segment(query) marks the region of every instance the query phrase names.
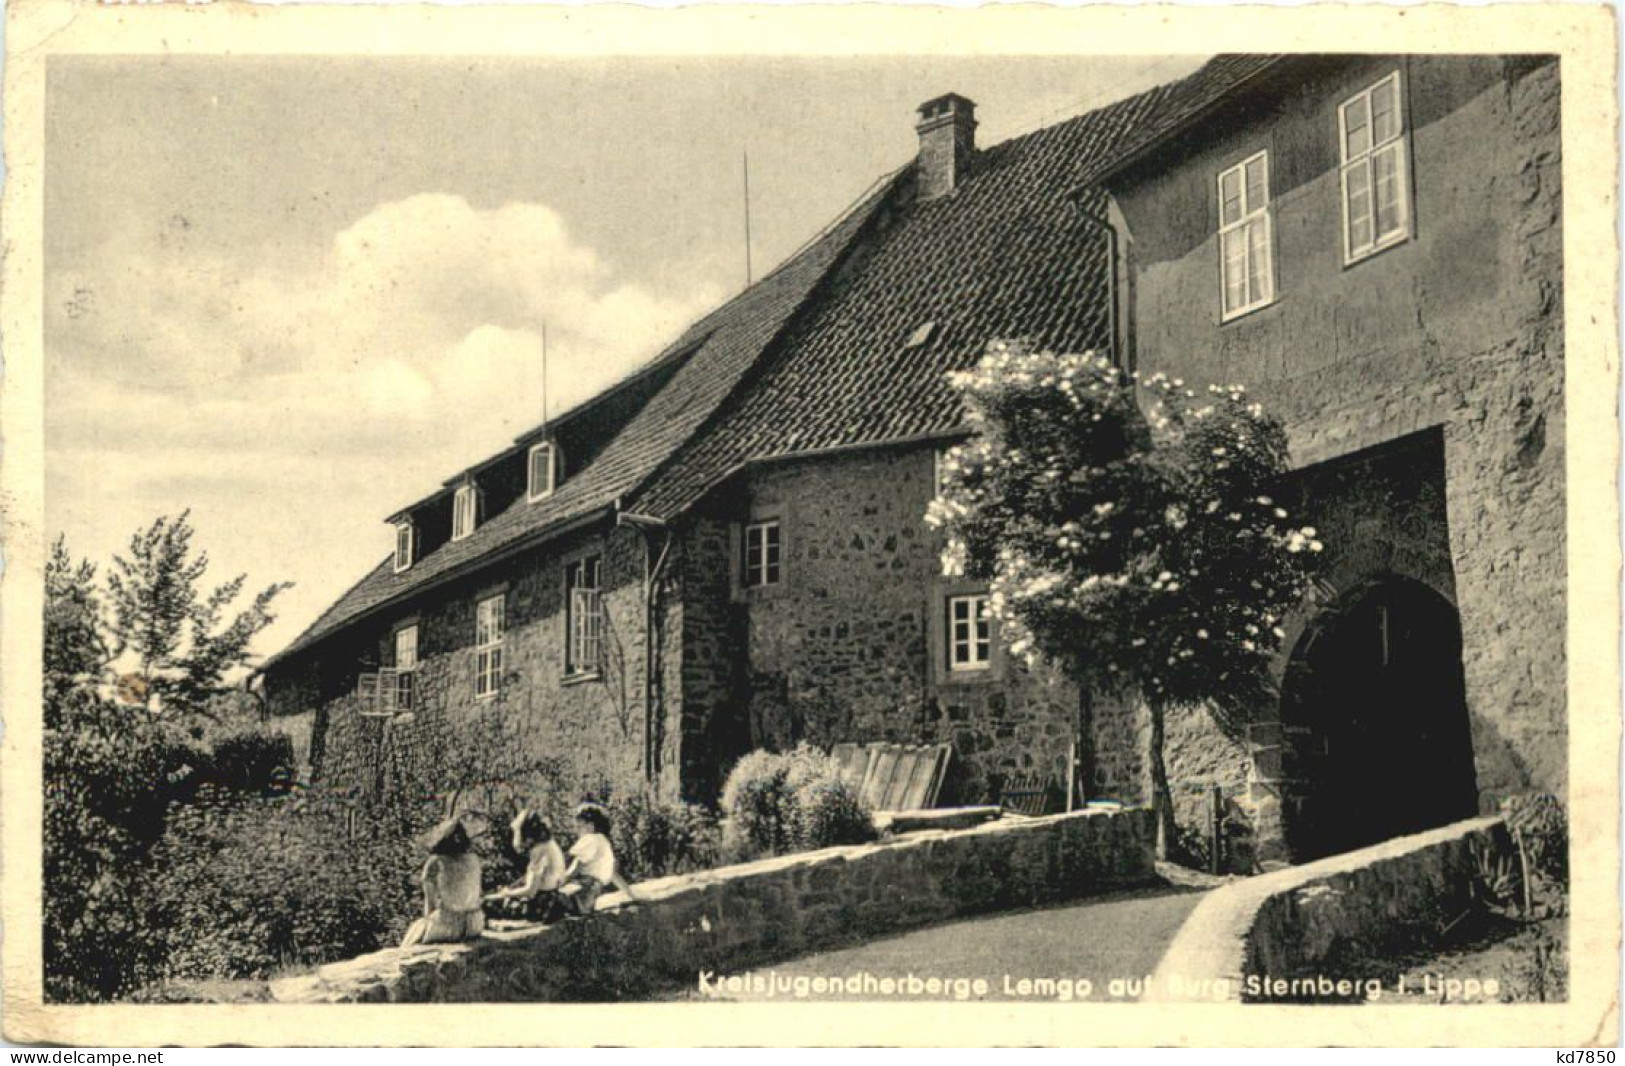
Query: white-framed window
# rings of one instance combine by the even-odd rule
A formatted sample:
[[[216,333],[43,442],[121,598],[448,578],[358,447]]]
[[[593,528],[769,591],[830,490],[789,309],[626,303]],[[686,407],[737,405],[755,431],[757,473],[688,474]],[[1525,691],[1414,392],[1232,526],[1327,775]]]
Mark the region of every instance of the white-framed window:
[[[1341,104],[1338,113],[1341,166],[1341,186],[1345,265],[1406,239],[1410,231],[1408,152],[1400,75],[1397,70]]]
[[[476,608],[476,629],[475,638],[476,652],[475,697],[480,698],[494,696],[500,689],[503,660],[503,645],[505,630],[505,595],[500,593],[478,601]]]
[[[1221,276],[1222,319],[1227,320],[1269,304],[1275,297],[1272,217],[1270,209],[1269,159],[1267,151],[1261,151],[1219,174],[1217,181],[1219,209],[1219,245]]]
[[[380,704],[380,678],[378,672],[361,672],[357,678],[356,696],[360,715],[370,717],[390,713],[383,710]]]
[[[558,485],[561,456],[557,445],[551,442],[543,441],[532,445],[529,450],[528,461],[528,483],[527,498],[529,502],[535,502],[552,495]]]
[[[990,669],[992,659],[992,622],[988,596],[983,594],[949,596],[947,603],[947,658],[950,671],[977,671]]]
[[[603,637],[603,612],[601,586],[601,556],[589,555],[566,564],[566,652],[565,673],[570,676],[595,674],[600,668]]]
[[[409,568],[414,563],[415,535],[415,530],[410,520],[396,524],[396,532],[394,562],[394,572],[399,573]]]
[[[478,519],[479,503],[479,491],[477,486],[472,483],[465,483],[456,489],[453,500],[453,516],[452,539],[459,540],[467,537],[475,530]]]
[[[764,587],[779,584],[782,574],[782,556],[781,527],[778,519],[768,519],[747,524],[744,531],[743,544],[743,583],[746,588]]]
[[[390,717],[398,712],[398,671],[393,668],[383,668],[358,674],[356,692],[360,714],[365,717]]]
[[[415,624],[400,628],[394,633],[395,693],[393,710],[400,713],[410,712],[414,709],[415,679],[418,663],[418,628]]]

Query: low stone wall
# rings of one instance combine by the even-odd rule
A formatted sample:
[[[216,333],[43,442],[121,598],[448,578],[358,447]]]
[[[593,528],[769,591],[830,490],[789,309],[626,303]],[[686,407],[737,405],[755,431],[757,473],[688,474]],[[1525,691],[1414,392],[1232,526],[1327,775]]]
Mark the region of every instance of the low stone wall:
[[[973,913],[1047,903],[1154,879],[1154,823],[1148,810],[1080,812],[1033,819],[1003,819],[970,829],[913,833],[868,845],[834,848],[635,885],[640,902],[628,906],[622,894],[606,895],[593,919],[490,934],[474,943],[385,950],[270,984],[271,998],[286,1002],[430,1002],[602,1001],[644,996],[665,989],[696,986],[701,972],[730,973],[814,951]]]
[[[1326,998],[1362,998],[1368,994],[1359,983],[1340,991],[1335,983],[1369,976],[1359,963],[1371,954],[1427,944],[1468,909],[1481,854],[1515,859],[1512,842],[1501,817],[1470,820],[1232,884],[1214,891],[1197,906],[1152,975],[1146,999],[1188,1001]],[[1293,990],[1266,981],[1329,978],[1331,987]]]

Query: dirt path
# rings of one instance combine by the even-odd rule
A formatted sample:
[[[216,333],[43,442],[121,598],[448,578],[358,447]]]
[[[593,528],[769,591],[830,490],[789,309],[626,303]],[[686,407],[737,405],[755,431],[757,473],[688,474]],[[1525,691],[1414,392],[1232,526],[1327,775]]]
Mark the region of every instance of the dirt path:
[[[1194,888],[1165,885],[1084,900],[1063,906],[969,919],[923,929],[853,947],[811,955],[751,972],[738,988],[718,988],[700,995],[736,1001],[787,1000],[899,1000],[1105,1001],[1138,999],[1141,985],[1204,892]],[[934,991],[925,983],[934,977],[942,982]],[[875,985],[892,980],[892,992]]]

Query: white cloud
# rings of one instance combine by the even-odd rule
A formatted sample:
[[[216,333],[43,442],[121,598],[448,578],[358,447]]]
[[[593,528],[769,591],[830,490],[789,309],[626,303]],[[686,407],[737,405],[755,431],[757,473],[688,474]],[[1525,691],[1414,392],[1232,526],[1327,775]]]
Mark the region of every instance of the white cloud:
[[[388,548],[382,517],[541,420],[543,333],[547,333],[549,408],[558,411],[631,371],[722,297],[713,287],[662,293],[622,280],[592,249],[574,242],[561,216],[542,204],[516,203],[481,211],[455,195],[425,194],[381,205],[333,236],[326,249],[201,251],[185,224],[175,220],[155,233],[127,233],[107,242],[92,263],[49,277],[47,446],[52,455],[51,508],[79,550],[102,556],[120,545],[136,523],[191,505],[225,543],[199,537],[223,564],[266,580],[292,578],[303,584],[286,626],[295,629]]]

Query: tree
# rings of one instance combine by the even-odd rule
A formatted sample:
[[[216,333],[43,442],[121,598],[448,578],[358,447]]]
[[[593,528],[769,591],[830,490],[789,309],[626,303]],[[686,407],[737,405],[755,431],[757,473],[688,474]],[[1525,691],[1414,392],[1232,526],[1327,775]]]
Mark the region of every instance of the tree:
[[[1269,492],[1288,467],[1284,430],[1237,386],[1212,386],[1202,395],[1160,374],[1141,383],[1093,353],[1059,355],[996,342],[975,369],[953,376],[977,436],[947,454],[941,491],[926,518],[946,531],[945,567],[990,582],[990,610],[1000,621],[1014,653],[1055,663],[1079,687],[1081,700],[1105,692],[1140,698],[1149,710],[1148,757],[1162,853],[1174,836],[1173,812],[1162,748],[1165,713],[1173,707],[1207,705],[1223,724],[1235,726],[1270,692],[1269,664],[1284,635],[1280,620],[1307,590],[1311,557],[1323,548],[1313,528],[1294,528]]]
[[[286,585],[272,586],[224,627],[219,618],[243,585],[241,577],[201,598],[195,588],[207,568],[206,556],[191,557],[190,530],[185,513],[173,521],[162,519],[132,539],[131,560],[117,559],[103,595],[97,585],[97,567],[72,557],[63,538],[56,540],[44,571],[44,733],[44,976],[47,993],[55,1000],[98,1000],[128,993],[162,948],[161,932],[148,921],[144,896],[150,881],[166,875],[148,865],[149,852],[162,835],[171,804],[187,802],[213,756],[163,721],[106,698],[107,667],[128,649],[138,656],[144,673],[173,694],[173,706],[200,708],[226,672],[246,661],[248,641],[270,621],[269,604]]]
[[[200,587],[210,563],[206,552],[193,553],[189,510],[176,517],[161,517],[131,538],[128,557],[116,557],[107,579],[115,657],[128,651],[136,657],[145,686],[158,695],[162,706],[206,715],[209,698],[220,690],[226,674],[248,662],[250,642],[275,619],[270,610],[275,598],[292,585],[283,581],[266,587],[228,623],[222,625],[223,614],[244,588],[245,577],[240,574],[204,595]]]
[[[60,704],[56,698],[75,685],[91,684],[99,679],[110,658],[101,622],[101,604],[96,588],[96,567],[87,561],[75,562],[68,552],[64,538],[58,536],[45,569],[44,642],[44,680],[47,710]]]

